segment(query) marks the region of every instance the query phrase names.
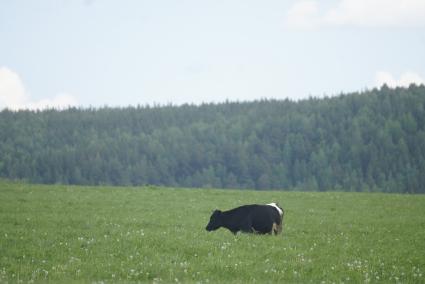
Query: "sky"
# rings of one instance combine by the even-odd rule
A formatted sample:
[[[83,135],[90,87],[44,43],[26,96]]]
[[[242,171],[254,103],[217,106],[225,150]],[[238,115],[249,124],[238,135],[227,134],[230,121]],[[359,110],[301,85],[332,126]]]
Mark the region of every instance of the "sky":
[[[386,83],[389,87],[406,86],[412,83],[420,84],[425,82],[425,0],[266,0],[262,1],[240,0],[157,0],[153,1],[135,0],[38,0],[0,0],[0,109],[42,109],[47,107],[64,108],[71,106],[84,107],[195,104],[230,101],[251,101],[261,99],[299,99],[337,95],[379,87]]]

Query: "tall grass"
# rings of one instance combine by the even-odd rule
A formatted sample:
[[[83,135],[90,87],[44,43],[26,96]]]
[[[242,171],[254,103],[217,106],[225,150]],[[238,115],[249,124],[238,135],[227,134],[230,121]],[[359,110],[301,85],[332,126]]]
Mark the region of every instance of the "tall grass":
[[[335,192],[327,193],[269,192],[220,190],[197,190],[147,187],[141,188],[50,186],[33,185],[1,181],[0,186],[0,282],[152,282],[194,282],[207,283],[238,282],[314,282],[382,282],[425,283],[425,196],[419,195],[364,194]],[[243,234],[235,236],[224,229],[209,233],[204,229],[214,208],[229,209],[243,204],[256,203],[268,203],[274,201],[278,202],[285,208],[284,233],[278,236],[263,236]]]

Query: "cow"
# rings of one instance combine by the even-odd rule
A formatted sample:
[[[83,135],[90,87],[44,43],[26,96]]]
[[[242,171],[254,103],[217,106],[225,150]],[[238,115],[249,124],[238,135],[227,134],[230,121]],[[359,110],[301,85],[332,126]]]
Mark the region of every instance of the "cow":
[[[266,234],[272,234],[276,235],[282,232],[284,210],[276,203],[269,203],[271,204],[261,205],[257,204],[245,205],[226,211],[215,210],[212,214],[209,222],[205,229],[208,231],[213,231],[222,227],[226,228],[236,235],[240,231],[245,233]]]

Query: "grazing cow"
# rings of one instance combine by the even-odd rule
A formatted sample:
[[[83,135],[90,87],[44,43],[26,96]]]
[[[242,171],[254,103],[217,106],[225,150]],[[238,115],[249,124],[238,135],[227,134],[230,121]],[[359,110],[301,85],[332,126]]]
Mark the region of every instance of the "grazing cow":
[[[266,205],[260,205],[256,204],[250,205],[245,205],[226,211],[215,210],[211,216],[208,224],[206,227],[206,231],[211,231],[216,230],[222,227],[229,229],[235,235],[239,230],[246,233],[269,234],[279,234],[282,230],[284,210],[276,203],[271,203]]]

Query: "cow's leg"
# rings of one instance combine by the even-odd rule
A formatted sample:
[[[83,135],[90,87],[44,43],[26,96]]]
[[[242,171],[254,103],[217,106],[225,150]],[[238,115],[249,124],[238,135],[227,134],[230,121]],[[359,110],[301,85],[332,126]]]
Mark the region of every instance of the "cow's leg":
[[[281,233],[282,231],[282,221],[280,224],[276,224],[275,231],[275,233],[276,235]]]
[[[273,222],[271,230],[268,234],[272,235],[276,235],[277,226],[275,222],[274,224]]]

